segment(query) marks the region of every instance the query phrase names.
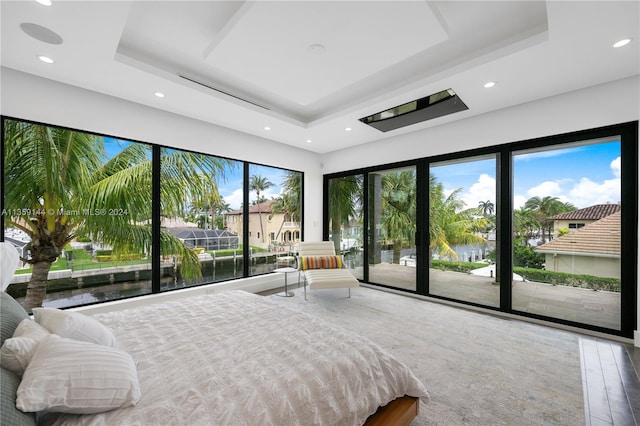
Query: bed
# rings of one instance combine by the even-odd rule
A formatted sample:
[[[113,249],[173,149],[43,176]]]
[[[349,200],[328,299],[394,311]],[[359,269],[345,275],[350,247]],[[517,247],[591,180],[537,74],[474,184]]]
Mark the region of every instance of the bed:
[[[18,405],[22,408],[35,391],[27,388],[37,376],[55,375],[65,368],[85,372],[84,360],[97,360],[96,355],[76,353],[74,362],[65,357],[66,367],[50,367],[55,371],[46,373],[38,372],[36,365],[51,364],[56,352],[43,346],[65,342],[79,346],[75,339],[94,338],[86,347],[118,352],[129,369],[127,387],[121,407],[101,412],[85,413],[86,408],[64,413],[38,410],[37,423],[49,425],[116,425],[120,424],[209,425],[378,425],[409,424],[418,412],[419,402],[428,402],[428,392],[422,383],[403,363],[368,339],[332,325],[319,318],[286,308],[264,297],[242,291],[228,291],[210,295],[185,299],[89,317],[77,312],[53,310],[34,311],[35,321],[62,337],[47,336],[40,340],[22,376],[5,381],[11,372],[5,371],[3,354],[3,412]],[[15,307],[16,302],[2,292],[3,342],[14,334],[4,326],[20,323],[26,314]],[[45,314],[73,316],[74,327],[68,327],[69,321],[59,323],[77,333],[86,318],[93,322],[79,335],[67,335],[68,329],[57,329],[41,316]],[[19,386],[12,393],[5,389],[5,384]],[[96,374],[101,374],[107,362],[101,362]],[[4,317],[14,311],[15,319],[9,321]],[[87,391],[78,392],[81,399]],[[92,406],[88,411],[101,411]]]

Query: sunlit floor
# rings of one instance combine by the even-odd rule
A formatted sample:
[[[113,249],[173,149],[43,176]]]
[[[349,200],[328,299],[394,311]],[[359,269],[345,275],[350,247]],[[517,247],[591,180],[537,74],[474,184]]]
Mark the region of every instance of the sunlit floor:
[[[514,281],[512,288],[512,306],[514,310],[597,326],[616,330],[620,330],[620,316],[621,302],[620,293],[604,291],[595,291],[587,289],[525,281]],[[429,288],[430,294],[492,307],[499,307],[499,285],[494,284],[496,279],[457,272],[429,269]],[[399,288],[412,290],[416,289],[415,278],[416,268],[394,264],[384,263],[369,266],[369,282],[376,284],[382,284]],[[361,270],[353,273],[362,276]]]

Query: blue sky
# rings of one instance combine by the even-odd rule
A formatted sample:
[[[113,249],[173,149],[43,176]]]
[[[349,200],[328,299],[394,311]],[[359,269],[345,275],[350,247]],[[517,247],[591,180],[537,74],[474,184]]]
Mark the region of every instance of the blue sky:
[[[232,209],[239,209],[242,203],[243,173],[241,165],[234,170],[227,172],[226,181],[219,181],[218,184],[219,191],[226,203],[228,203]],[[275,184],[260,195],[268,199],[274,198],[280,196],[282,189],[282,184],[285,178],[286,170],[271,167],[252,164],[249,171],[249,176],[260,176]],[[256,196],[255,192],[251,192],[249,196],[250,203],[255,200]]]
[[[584,208],[594,204],[615,203],[620,202],[620,144],[617,139],[595,143],[529,153],[525,152],[517,153],[514,157],[514,208],[519,208],[531,197],[553,196],[564,202],[569,202],[578,208]],[[437,167],[432,167],[431,172],[444,186],[447,195],[458,188],[463,188],[459,195],[468,207],[477,207],[479,202],[488,200],[495,203],[495,160],[490,158],[455,164],[447,164]],[[218,181],[220,193],[233,210],[240,208],[242,201],[242,174],[241,161],[234,170],[228,171],[226,180]],[[251,164],[250,175],[259,175],[276,184],[262,194],[268,199],[279,196],[286,171],[282,169]],[[131,142],[104,137],[108,158],[118,152]],[[250,202],[256,198],[253,191],[250,195]]]
[[[527,199],[536,196],[542,197],[547,196],[557,197],[561,202],[569,202],[578,208],[584,208],[594,204],[615,203],[620,202],[620,141],[606,141],[601,143],[530,153],[519,153],[514,156],[514,205],[516,209],[524,205]],[[447,195],[457,188],[463,188],[458,197],[465,201],[467,207],[477,207],[479,202],[489,200],[495,203],[495,161],[491,159],[435,167],[430,170],[444,186]]]

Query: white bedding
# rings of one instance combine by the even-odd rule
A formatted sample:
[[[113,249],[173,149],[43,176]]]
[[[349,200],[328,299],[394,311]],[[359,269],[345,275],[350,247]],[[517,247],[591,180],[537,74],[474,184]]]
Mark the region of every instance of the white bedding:
[[[329,324],[318,318],[281,307],[267,298],[240,291],[231,291],[218,294],[93,316],[114,331],[120,349],[127,351],[136,362],[142,395],[141,401],[135,406],[94,415],[60,415],[56,418],[45,416],[44,420],[53,424],[122,425],[360,425],[379,407],[405,394],[422,398],[426,403],[428,396],[425,387],[403,364],[369,340]]]

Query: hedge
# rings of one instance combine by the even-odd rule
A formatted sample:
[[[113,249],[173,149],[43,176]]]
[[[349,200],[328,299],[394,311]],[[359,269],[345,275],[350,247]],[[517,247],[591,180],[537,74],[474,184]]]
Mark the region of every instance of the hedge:
[[[558,285],[616,292],[620,292],[620,279],[577,274],[564,273],[532,268],[518,267],[514,267],[513,272],[521,276],[528,281]],[[487,266],[487,263],[479,263],[437,260],[433,259],[431,264],[434,269],[446,270],[460,272],[470,273],[471,270]]]

